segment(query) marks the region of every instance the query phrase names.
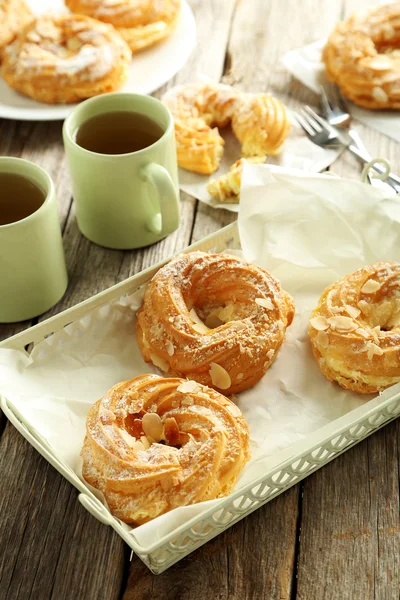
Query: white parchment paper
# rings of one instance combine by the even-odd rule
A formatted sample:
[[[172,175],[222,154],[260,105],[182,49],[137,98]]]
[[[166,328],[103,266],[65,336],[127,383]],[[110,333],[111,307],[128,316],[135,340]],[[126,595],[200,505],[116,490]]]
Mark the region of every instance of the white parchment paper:
[[[319,94],[319,84],[325,80],[324,66],[321,60],[321,53],[326,41],[327,40],[319,40],[304,47],[290,51],[281,59],[287,70],[296,78],[309,88]],[[380,111],[363,109],[355,105],[349,101],[349,109],[352,117],[367,125],[400,142],[400,111]]]
[[[280,278],[283,285],[295,298],[297,314],[277,359],[266,375],[255,387],[236,396],[236,401],[244,413],[250,427],[252,458],[241,474],[236,489],[263,475],[281,450],[366,402],[370,399],[348,392],[325,380],[311,356],[306,331],[309,314],[324,288],[340,276],[368,263],[383,259],[400,260],[400,206],[397,199],[386,199],[381,191],[357,182],[264,166],[249,165],[244,168],[239,228],[245,257],[268,269]],[[142,359],[135,338],[135,312],[141,301],[143,289],[132,296],[90,312],[84,318],[37,345],[29,355],[23,351],[0,349],[0,390],[47,440],[59,458],[81,476],[80,450],[84,437],[86,416],[90,406],[114,384],[152,370]],[[220,500],[177,509],[131,531],[138,543],[147,546]]]

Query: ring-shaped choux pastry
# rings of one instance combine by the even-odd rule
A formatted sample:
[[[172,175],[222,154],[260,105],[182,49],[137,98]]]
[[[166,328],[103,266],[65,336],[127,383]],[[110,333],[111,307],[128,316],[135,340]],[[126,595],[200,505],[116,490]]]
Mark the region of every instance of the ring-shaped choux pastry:
[[[217,128],[224,127],[231,123],[233,132],[242,145],[242,154],[248,157],[257,156],[274,155],[279,153],[291,127],[288,114],[284,104],[269,94],[252,94],[242,93],[227,85],[212,83],[200,83],[174,87],[161,98],[174,115],[178,162],[182,168],[199,173],[210,174],[218,169],[223,153],[224,141]]]
[[[66,4],[72,12],[86,15],[99,20],[113,25],[128,44],[132,52],[140,51],[157,43],[169,36],[175,27],[180,13],[181,0],[126,0],[66,0]]]
[[[193,252],[177,256],[159,270],[147,286],[142,306],[138,311],[136,324],[138,344],[146,361],[152,363],[168,375],[186,377],[228,394],[236,393],[252,386],[261,379],[276,357],[285,335],[285,330],[292,321],[294,314],[294,304],[292,298],[282,290],[279,281],[263,269],[240,258],[226,254],[210,254],[202,252]]]
[[[338,23],[329,37],[323,52],[323,59],[328,77],[338,84],[343,94],[359,106],[369,109],[400,109],[400,1],[390,4],[362,11],[353,15],[344,22]]]
[[[362,268],[334,283],[325,290],[311,316],[309,330],[313,353],[322,372],[329,381],[335,381],[345,388],[360,393],[376,393],[400,381],[400,264],[395,262],[381,262]]]
[[[12,88],[38,101],[48,103],[70,103],[118,89],[126,80],[132,52],[113,27],[82,15],[58,15],[40,17],[28,25],[4,51],[0,74]]]
[[[233,487],[241,470],[249,458],[249,435],[246,421],[236,405],[216,391],[191,381],[147,375],[143,375],[116,385],[91,407],[87,419],[87,431],[81,454],[83,461],[83,475],[86,481],[103,492],[112,513],[125,522],[139,525],[175,508],[228,495]]]

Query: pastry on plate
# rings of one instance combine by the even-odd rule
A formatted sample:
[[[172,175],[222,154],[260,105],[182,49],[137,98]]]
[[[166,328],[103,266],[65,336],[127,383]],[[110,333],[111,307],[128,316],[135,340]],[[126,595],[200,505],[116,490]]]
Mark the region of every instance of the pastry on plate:
[[[242,145],[242,153],[245,157],[274,155],[280,152],[291,127],[288,114],[283,103],[269,94],[256,94],[242,93],[227,85],[212,83],[199,83],[175,87],[166,93],[162,100],[174,115],[177,147],[178,164],[183,168],[199,173],[210,174],[218,169],[223,152],[224,141],[218,130],[231,123],[233,132]]]
[[[144,358],[165,373],[189,378],[228,394],[235,393],[255,385],[261,378],[274,361],[285,336],[285,331],[292,321],[294,314],[294,302],[290,295],[283,291],[279,281],[265,270],[240,258],[226,254],[210,254],[202,252],[193,252],[177,256],[159,270],[147,286],[142,307],[138,310],[136,326],[138,343]]]
[[[241,158],[232,165],[229,172],[224,174],[217,179],[211,180],[207,185],[207,190],[211,196],[221,203],[238,203],[240,199],[240,190],[243,166],[245,163],[256,164],[264,164],[266,156],[255,156],[247,159]]]
[[[135,52],[151,46],[159,42],[169,36],[175,27],[180,13],[181,0],[66,0],[66,4],[72,12],[86,15],[112,25],[116,28],[127,43],[132,51]]]
[[[126,80],[131,57],[131,52],[127,45],[113,27],[82,15],[68,15],[64,15],[39,17],[20,32],[14,41],[5,48],[0,73],[11,88],[40,102],[51,103],[71,103],[100,94],[117,90]]]
[[[309,330],[313,353],[322,372],[329,381],[335,381],[345,388],[360,393],[376,393],[400,381],[400,264],[395,262],[380,262],[360,269],[334,283],[325,290],[311,316]]]
[[[323,59],[329,79],[337,83],[343,94],[359,106],[369,109],[400,109],[400,1],[394,3],[367,9],[352,15],[346,21],[338,23],[329,37],[323,52]]]
[[[116,385],[91,407],[88,414],[86,435],[81,454],[83,460],[82,475],[88,483],[103,492],[112,513],[126,523],[142,524],[175,508],[228,495],[249,457],[249,436],[247,424],[239,408],[232,402],[216,391],[191,381],[147,375],[142,375],[131,380]]]
[[[15,37],[16,33],[24,27],[33,19],[33,15],[30,9],[24,0],[0,0],[0,52]]]

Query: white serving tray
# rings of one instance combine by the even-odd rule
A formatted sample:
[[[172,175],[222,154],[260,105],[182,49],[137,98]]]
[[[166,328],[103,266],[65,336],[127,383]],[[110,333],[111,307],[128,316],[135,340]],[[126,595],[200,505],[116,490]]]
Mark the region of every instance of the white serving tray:
[[[111,526],[154,573],[160,573],[209,540],[327,463],[381,427],[400,415],[400,384],[385,391],[382,395],[326,425],[271,457],[264,474],[225,498],[220,499],[217,504],[189,520],[149,546],[140,545],[76,475],[68,465],[58,458],[48,443],[21,413],[4,396],[0,395],[0,405],[7,417],[32,446],[69,481],[79,490],[79,502],[102,523]],[[118,300],[135,292],[152,277],[159,268],[168,260],[148,269],[54,317],[1,343],[0,348],[17,349],[31,348],[51,335],[62,335],[65,327],[79,320],[94,309]],[[220,252],[228,248],[239,248],[239,237],[236,223],[187,248],[185,252],[196,250]]]

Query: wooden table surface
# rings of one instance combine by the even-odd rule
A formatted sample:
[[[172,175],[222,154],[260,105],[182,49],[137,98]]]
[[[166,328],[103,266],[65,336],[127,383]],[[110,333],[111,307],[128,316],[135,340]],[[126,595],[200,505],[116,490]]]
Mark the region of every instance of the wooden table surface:
[[[130,550],[112,529],[99,523],[78,503],[76,490],[53,469],[0,414],[0,599],[113,600],[169,599],[174,600],[322,600],[398,600],[400,591],[399,464],[399,422],[392,423],[178,563],[163,574],[155,577],[135,555],[130,563]],[[168,86],[189,81],[199,72],[249,91],[272,91],[294,108],[304,102],[317,106],[318,98],[287,74],[278,59],[287,51],[327,35],[336,21],[358,8],[375,2],[368,0],[190,0],[198,25],[197,47],[186,66]],[[182,193],[180,229],[163,241],[143,250],[125,252],[103,249],[90,243],[78,232],[61,135],[61,122],[37,123],[0,120],[0,155],[24,157],[46,167],[56,184],[70,283],[65,297],[43,319],[76,304],[228,224],[236,218],[230,212],[213,210]],[[356,125],[372,155],[388,157],[394,170],[400,173],[400,158],[397,143],[375,131]],[[347,153],[332,166],[335,173],[358,179],[361,167]],[[0,327],[0,338],[7,338],[37,321]]]

